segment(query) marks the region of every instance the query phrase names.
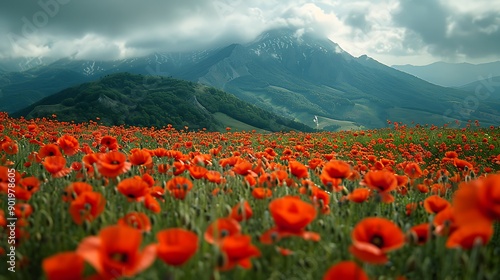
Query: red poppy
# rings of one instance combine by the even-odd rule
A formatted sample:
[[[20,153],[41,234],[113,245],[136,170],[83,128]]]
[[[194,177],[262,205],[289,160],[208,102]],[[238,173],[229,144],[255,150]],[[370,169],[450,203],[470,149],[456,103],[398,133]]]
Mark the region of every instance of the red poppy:
[[[43,146],[39,149],[38,156],[42,159],[49,156],[62,156],[62,154],[57,145],[53,144],[47,144]]]
[[[449,235],[448,239],[446,243],[446,247],[451,248],[455,248],[460,247],[464,249],[471,249],[476,246],[486,245],[489,241],[493,235],[494,231],[492,222],[483,220],[477,220],[479,221],[474,221],[469,224],[459,226],[459,228]]]
[[[63,280],[72,279],[76,280],[83,279],[84,264],[85,266],[84,260],[81,256],[74,252],[63,252],[51,256],[44,259],[42,263],[42,267],[48,280]]]
[[[368,280],[368,277],[362,268],[358,266],[355,262],[351,261],[342,261],[331,267],[324,275],[323,280]]]
[[[85,221],[91,221],[93,220],[104,211],[105,207],[106,201],[102,194],[97,192],[85,192],[80,195],[73,201],[72,201],[70,206],[69,211],[73,220],[76,224],[81,225]]]
[[[244,201],[239,203],[234,206],[233,207],[229,216],[229,217],[234,219],[238,221],[239,222],[250,219],[252,217],[253,213],[252,209],[249,204],[248,201]]]
[[[358,189],[354,189],[347,197],[350,201],[357,203],[361,203],[365,201],[369,198],[370,192],[371,191],[367,188],[356,188]]]
[[[350,176],[352,172],[352,167],[346,162],[339,160],[332,160],[328,162],[327,162],[323,168],[323,172],[327,173],[329,177],[339,179],[344,179]]]
[[[144,197],[144,204],[146,208],[154,213],[160,213],[161,209],[161,207],[158,201],[155,197],[148,193]]]
[[[289,196],[275,199],[268,205],[272,216],[276,226],[270,229],[261,235],[260,241],[265,244],[270,244],[282,238],[293,236],[297,236],[307,240],[319,241],[321,237],[317,233],[305,231],[305,227],[315,219],[317,213],[316,208],[312,205],[303,201],[299,197]]]
[[[189,191],[193,188],[193,184],[188,178],[182,177],[175,177],[173,178],[167,182],[166,187],[169,191],[175,198],[183,200]]]
[[[19,148],[17,144],[13,141],[8,141],[10,142],[6,142],[0,145],[0,151],[3,150],[6,154],[10,155],[14,155],[18,153],[19,152]]]
[[[451,204],[446,200],[437,195],[433,195],[428,197],[424,200],[424,207],[428,213],[432,214],[436,214],[450,206]]]
[[[221,252],[225,255],[223,265],[218,267],[219,270],[224,271],[229,270],[233,268],[237,265],[245,269],[251,268],[252,266],[250,259],[261,255],[259,249],[255,246],[251,244],[251,237],[247,235],[233,235],[225,238],[221,241],[220,248]]]
[[[220,218],[215,221],[208,226],[204,234],[205,241],[211,244],[218,244],[225,237],[233,235],[240,234],[241,230],[240,224],[235,219],[227,217],[229,218]]]
[[[100,154],[97,163],[97,168],[100,174],[106,177],[110,177],[110,178],[118,176],[130,170],[131,166],[131,163],[126,161],[126,155],[120,152],[116,151],[112,151],[105,154]]]
[[[207,169],[201,166],[197,165],[190,165],[188,168],[190,175],[195,179],[199,179],[204,178],[206,174],[208,171]]]
[[[135,177],[122,180],[118,185],[117,188],[119,192],[131,199],[138,199],[145,196],[145,195],[149,193],[149,185],[139,177],[135,175]]]
[[[214,183],[219,184],[224,181],[223,180],[223,179],[220,173],[221,172],[211,170],[209,171],[207,171],[204,176],[207,180]]]
[[[101,230],[98,236],[92,236],[84,238],[80,243],[76,251],[83,258],[103,277],[107,279],[112,279],[124,276],[129,277],[135,275],[149,267],[154,261],[156,257],[156,245],[148,245],[141,252],[139,250],[142,240],[142,234],[139,230],[129,227],[116,225],[109,226]]]
[[[420,177],[424,174],[423,173],[418,164],[414,162],[410,162],[405,166],[404,171],[407,176],[412,179],[415,179]]]
[[[57,178],[63,177],[70,173],[71,169],[66,167],[66,159],[62,156],[46,156],[44,160],[43,165],[48,172],[52,174],[52,177]]]
[[[398,181],[395,175],[391,171],[385,170],[380,171],[369,171],[364,177],[363,184],[372,189],[378,191],[379,196],[383,202],[389,203],[394,201],[394,197],[389,193],[393,190],[396,189],[398,185]]]
[[[405,236],[399,227],[391,221],[384,218],[372,217],[364,219],[355,226],[352,232],[352,240],[353,244],[349,247],[350,252],[359,259],[365,262],[375,264],[385,264],[389,260],[385,253],[399,248],[403,246],[405,241]]]
[[[180,266],[187,262],[196,252],[198,248],[198,236],[194,233],[190,231],[184,229],[178,228],[173,228],[165,230],[159,231],[156,236],[159,242],[157,246],[157,255],[161,260],[170,265],[175,266]]]
[[[252,191],[252,196],[257,199],[263,199],[267,198],[272,197],[272,192],[271,190],[267,188],[255,187]]]
[[[290,173],[299,179],[306,178],[309,176],[308,171],[306,166],[301,163],[297,161],[290,161],[289,163]]]
[[[252,164],[249,162],[245,160],[242,160],[235,165],[234,166],[232,170],[237,174],[244,176],[248,174],[253,172],[252,169]]]
[[[430,225],[429,223],[424,223],[411,227],[410,229],[410,233],[412,237],[412,241],[417,244],[421,245],[425,244],[428,240],[431,234],[431,230]]]
[[[143,213],[139,212],[133,212],[126,214],[124,217],[119,219],[117,224],[120,225],[125,226],[129,226],[137,229],[141,231],[142,232],[150,232],[151,230],[151,223],[147,215]]]
[[[71,156],[75,155],[79,150],[79,144],[78,140],[74,137],[69,135],[62,135],[57,141],[58,146],[63,150],[66,155]]]
[[[153,163],[151,154],[147,151],[142,149],[142,150],[135,149],[131,154],[130,154],[128,158],[131,164],[137,166],[151,167]]]
[[[116,150],[119,148],[118,143],[116,138],[111,136],[105,136],[101,139],[100,144],[102,145],[107,148],[107,149],[111,151]]]
[[[71,201],[75,199],[81,194],[85,192],[89,192],[93,190],[92,186],[90,184],[82,182],[76,182],[72,183],[66,187],[63,193],[63,201]]]
[[[33,177],[27,177],[20,180],[19,184],[22,188],[26,190],[32,194],[38,191],[40,187],[40,182],[37,178],[32,176]]]

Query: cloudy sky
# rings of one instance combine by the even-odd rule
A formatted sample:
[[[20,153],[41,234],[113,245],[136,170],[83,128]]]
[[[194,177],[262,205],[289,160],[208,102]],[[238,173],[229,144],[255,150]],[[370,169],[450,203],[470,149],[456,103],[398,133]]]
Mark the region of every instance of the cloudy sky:
[[[335,1],[267,0],[2,0],[0,6],[0,58],[27,56],[35,57],[42,56],[56,57],[69,56],[84,59],[114,59],[144,55],[156,51],[178,51],[216,47],[231,43],[243,43],[251,40],[265,30],[285,26],[299,28],[323,34],[354,56],[366,54],[388,65],[399,64],[411,64],[420,65],[440,61],[480,63],[500,60],[500,0],[339,0]]]

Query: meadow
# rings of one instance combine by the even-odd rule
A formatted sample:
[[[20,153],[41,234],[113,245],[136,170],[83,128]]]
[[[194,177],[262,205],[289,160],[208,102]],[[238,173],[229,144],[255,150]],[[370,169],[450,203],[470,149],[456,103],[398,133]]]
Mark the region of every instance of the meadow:
[[[385,279],[500,279],[500,158],[500,127],[482,127],[478,121],[441,127],[387,121],[387,127],[374,130],[304,133],[300,132],[260,133],[253,131],[236,131],[228,127],[224,133],[168,127],[148,128],[100,125],[99,119],[80,124],[57,121],[57,117],[30,120],[10,118],[6,113],[0,113],[0,279]]]

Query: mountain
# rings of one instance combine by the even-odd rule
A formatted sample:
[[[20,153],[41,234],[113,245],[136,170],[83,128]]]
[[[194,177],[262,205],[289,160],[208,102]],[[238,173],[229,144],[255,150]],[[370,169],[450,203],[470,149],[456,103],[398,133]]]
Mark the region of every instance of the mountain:
[[[253,42],[244,45],[234,44],[223,49],[196,64],[187,71],[177,74],[182,78],[209,84],[234,94],[241,99],[266,109],[313,126],[314,116],[318,116],[320,128],[372,128],[384,126],[387,119],[409,123],[413,121],[423,123],[443,124],[455,118],[462,119],[474,118],[489,123],[489,116],[500,114],[497,108],[493,104],[483,103],[473,110],[462,110],[462,102],[470,93],[464,91],[437,86],[382,64],[367,56],[353,57],[332,41],[314,34],[297,34],[294,30],[280,29],[270,31],[263,34]]]
[[[214,88],[187,81],[164,77],[156,77],[123,73],[119,73],[106,76],[96,81],[69,88],[47,97],[24,109],[13,114],[14,117],[24,116],[29,119],[47,117],[56,114],[59,121],[68,121],[83,122],[100,118],[103,123],[110,125],[120,125],[151,126],[162,127],[170,124],[179,129],[185,126],[195,129],[224,130],[227,126],[242,130],[287,131],[291,130],[312,131],[310,127],[275,115],[239,100],[232,95]]]
[[[221,89],[253,105],[281,116],[295,120],[312,127],[329,130],[344,129],[376,128],[386,126],[387,120],[409,123],[433,124],[440,125],[457,120],[477,119],[486,125],[494,124],[494,119],[500,115],[500,104],[493,100],[472,106],[466,102],[472,93],[459,89],[441,87],[382,64],[367,56],[353,57],[334,42],[317,34],[288,29],[276,29],[267,31],[251,42],[244,44],[233,44],[216,49],[182,53],[156,53],[145,57],[113,61],[82,61],[69,58],[18,73],[0,73],[0,110],[15,111],[68,86],[98,79],[102,76],[124,71],[136,74],[173,77],[207,85]],[[61,80],[61,74],[68,78]]]
[[[410,74],[437,85],[448,87],[459,87],[463,85],[484,79],[490,76],[500,76],[500,61],[495,62],[480,64],[458,63],[454,63],[438,62],[424,66],[402,65],[394,65],[393,68]]]
[[[479,99],[484,100],[500,100],[500,76],[496,76],[494,77],[490,76],[480,80],[459,87],[459,89],[471,92]]]

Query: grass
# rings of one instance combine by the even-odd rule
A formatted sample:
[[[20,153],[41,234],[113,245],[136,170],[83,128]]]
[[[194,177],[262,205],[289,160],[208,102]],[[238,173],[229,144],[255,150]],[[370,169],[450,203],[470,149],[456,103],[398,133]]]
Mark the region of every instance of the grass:
[[[353,242],[352,230],[367,217],[382,217],[394,222],[409,239],[409,228],[422,223],[431,222],[435,217],[420,204],[437,191],[432,184],[443,184],[443,178],[459,178],[455,181],[449,180],[443,198],[454,204],[453,195],[461,182],[498,173],[500,149],[498,144],[499,127],[482,128],[470,123],[466,127],[454,129],[444,127],[393,125],[387,128],[374,130],[304,133],[293,132],[265,133],[252,132],[224,115],[215,115],[236,126],[228,133],[184,130],[111,127],[96,123],[70,124],[47,119],[30,121],[10,118],[4,114],[0,116],[0,133],[4,139],[7,135],[18,147],[18,153],[0,152],[1,165],[15,170],[25,178],[36,177],[42,185],[26,202],[33,208],[33,213],[26,218],[27,225],[16,224],[24,233],[16,248],[16,273],[7,272],[6,254],[0,256],[0,279],[47,279],[41,266],[43,260],[62,252],[75,252],[86,237],[98,235],[100,231],[115,224],[129,212],[145,213],[151,222],[151,230],[142,234],[141,248],[158,242],[156,234],[165,229],[184,228],[198,235],[197,252],[180,268],[168,265],[158,258],[146,269],[130,279],[321,279],[331,266],[345,260],[355,261],[372,279],[469,279],[497,279],[500,275],[497,265],[500,261],[498,216],[494,223],[494,233],[485,245],[470,248],[447,248],[448,236],[431,233],[429,239],[421,246],[408,241],[400,248],[387,253],[389,261],[382,265],[375,265],[354,256],[349,249]],[[128,157],[136,150],[151,151],[152,161],[148,167],[134,164],[130,170],[115,177],[105,178],[98,170],[98,163],[78,171],[73,170],[65,176],[56,178],[40,163],[28,159],[31,153],[40,153],[41,146],[56,142],[64,135],[72,135],[82,149],[74,155],[63,155],[67,162],[65,166],[83,162],[85,145],[89,146],[92,153],[110,153],[101,141],[106,134],[115,137],[119,146],[118,151]],[[225,272],[218,269],[228,257],[220,247],[204,241],[204,234],[210,224],[230,214],[233,206],[246,200],[254,212],[250,219],[240,222],[241,234],[249,236],[261,255],[250,259],[251,268],[247,269],[237,266]],[[269,205],[276,199],[291,195],[297,196],[305,203],[316,206],[316,216],[303,230],[319,233],[320,241],[305,240],[296,236],[282,239],[271,245],[262,243],[259,236],[277,224]],[[355,203],[348,197],[354,190],[362,187],[367,172],[375,172],[377,162],[385,162],[384,168],[405,176],[404,165],[408,162],[415,162],[427,173],[406,184],[391,192],[396,199],[391,203],[381,203],[375,192],[363,203]],[[69,184],[83,180],[106,199],[104,211],[79,226],[68,212],[72,203],[63,201],[62,194]],[[122,180],[149,173],[154,180],[154,185],[166,192],[156,199],[160,208],[157,212],[140,200],[135,201],[126,197],[117,188]],[[351,166],[353,172],[360,176],[342,180],[342,191],[335,192],[322,182],[322,173],[331,155]],[[206,177],[195,179],[189,170],[174,176],[176,162],[191,166],[200,165],[206,169],[219,172],[223,178],[221,183],[212,182]],[[327,192],[328,201],[319,203],[311,188],[301,188],[306,183],[294,175],[290,168],[291,161],[297,161],[307,167],[307,182]],[[175,198],[165,186],[175,177],[185,177],[194,183],[184,200]],[[456,151],[459,158],[472,164],[472,169],[463,171],[453,164],[442,163],[446,152]],[[227,160],[235,156],[238,163],[249,162],[253,171],[241,176]],[[270,189],[273,195],[264,199],[257,198],[253,192],[258,187]],[[9,253],[7,244],[8,228],[1,227],[1,247]],[[181,153],[177,155],[157,156],[154,151],[160,148]],[[3,217],[8,218],[7,194],[2,193]],[[96,269],[86,262],[84,276],[96,274]],[[430,193],[422,193],[415,187],[419,184],[429,184]],[[285,171],[286,179],[267,180],[280,171]],[[252,187],[246,176],[254,177],[262,182]],[[416,202],[417,208],[408,215],[406,205]],[[310,159],[320,160],[318,167],[309,167]],[[162,164],[168,164],[168,171],[161,173],[158,168]],[[293,253],[285,257],[280,252],[284,247]],[[320,206],[328,206],[328,213]]]

